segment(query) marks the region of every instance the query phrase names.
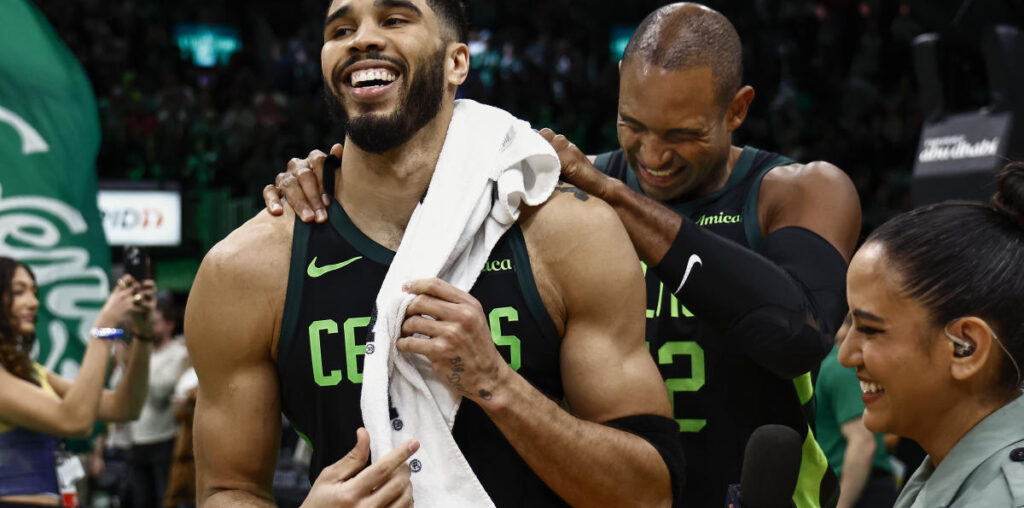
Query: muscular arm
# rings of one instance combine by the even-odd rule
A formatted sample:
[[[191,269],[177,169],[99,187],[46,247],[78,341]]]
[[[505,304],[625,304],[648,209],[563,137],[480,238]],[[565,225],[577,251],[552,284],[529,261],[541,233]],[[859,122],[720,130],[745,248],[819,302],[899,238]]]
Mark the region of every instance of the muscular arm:
[[[675,423],[669,417],[671,409],[664,385],[643,340],[644,320],[644,285],[637,258],[612,210],[601,202],[569,188],[557,193],[539,209],[525,211],[520,220],[529,250],[531,266],[545,306],[563,335],[560,358],[563,386],[572,414],[565,411],[508,366],[494,347],[481,306],[472,296],[438,279],[412,281],[405,290],[418,296],[409,304],[397,350],[428,356],[440,378],[446,379],[453,388],[480,405],[532,470],[566,502],[577,507],[670,506],[673,496],[673,476],[668,467],[682,462]],[[635,434],[599,423],[621,424],[628,415],[632,426],[641,418],[648,428]]]
[[[843,461],[842,474],[840,480],[840,497],[836,508],[852,508],[857,502],[870,476],[873,458],[877,444],[875,437],[864,425],[862,419],[858,417],[841,425],[840,430],[846,441],[846,448]]]
[[[574,145],[553,133],[542,131],[559,153],[564,177],[606,200],[617,212],[639,253],[690,310],[738,340],[734,346],[780,377],[790,378],[814,368],[831,347],[831,337],[843,315],[845,263],[852,254],[860,230],[860,210],[856,192],[848,177],[833,165],[821,162],[775,168],[764,177],[759,197],[758,212],[765,240],[759,253],[711,233],[659,203],[628,188],[624,183],[600,173]]]
[[[759,200],[759,211],[764,237],[758,253],[713,233],[682,217],[671,246],[653,268],[661,280],[677,294],[684,305],[731,337],[733,346],[781,378],[792,378],[816,367],[831,347],[831,338],[845,312],[844,288],[846,264],[859,231],[859,205],[849,179],[832,165],[812,165],[774,168],[764,179]],[[624,202],[636,204],[644,199],[618,182],[609,187],[613,196],[628,196]],[[650,202],[648,206],[666,211],[663,206]]]
[[[185,333],[199,382],[194,424],[194,434],[198,505],[208,507],[231,506],[274,506],[271,490],[280,432],[280,414],[277,380],[271,354],[274,338],[278,333],[287,277],[287,267],[290,250],[290,218],[273,221],[262,213],[214,247],[203,261],[190,294],[185,315]]]
[[[558,292],[560,302],[545,301],[549,309],[561,307],[565,325],[560,360],[564,387],[571,415],[510,370],[505,370],[509,382],[489,400],[478,401],[528,464],[555,491],[573,506],[670,506],[672,499],[669,470],[656,449],[642,437],[598,423],[641,413],[670,417],[671,409],[663,383],[643,340],[645,291],[639,264],[623,229],[611,209],[595,198],[580,203],[572,192],[557,195],[524,222],[524,232],[541,281],[548,280]]]

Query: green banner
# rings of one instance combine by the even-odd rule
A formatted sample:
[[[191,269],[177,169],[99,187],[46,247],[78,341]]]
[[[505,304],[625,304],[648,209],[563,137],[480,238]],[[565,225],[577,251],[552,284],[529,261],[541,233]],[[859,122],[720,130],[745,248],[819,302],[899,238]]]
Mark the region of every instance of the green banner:
[[[90,83],[79,63],[43,16],[28,0],[1,0],[0,9],[0,65],[0,255],[12,257],[33,267],[41,293],[37,325],[37,361],[68,378],[76,376],[91,326],[109,291],[110,250],[105,241],[96,202],[97,193],[95,163],[101,139],[97,108]]]

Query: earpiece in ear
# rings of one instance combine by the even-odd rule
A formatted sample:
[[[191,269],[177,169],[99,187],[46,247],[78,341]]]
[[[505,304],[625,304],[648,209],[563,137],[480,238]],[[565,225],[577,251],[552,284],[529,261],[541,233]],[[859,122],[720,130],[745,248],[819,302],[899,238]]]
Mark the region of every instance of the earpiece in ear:
[[[954,347],[954,356],[961,358],[972,356],[975,351],[976,347],[973,343],[969,343],[968,345],[964,346],[957,344]]]
[[[974,342],[952,335],[947,328],[943,331],[949,339],[954,343],[954,356],[958,358],[963,358],[971,356],[976,350],[976,345]]]

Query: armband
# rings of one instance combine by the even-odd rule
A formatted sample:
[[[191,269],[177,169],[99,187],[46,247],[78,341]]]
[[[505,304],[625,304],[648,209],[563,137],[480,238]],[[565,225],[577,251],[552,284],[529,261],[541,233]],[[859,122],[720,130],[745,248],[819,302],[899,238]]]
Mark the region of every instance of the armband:
[[[673,497],[673,508],[682,506],[683,489],[685,484],[686,465],[684,452],[680,441],[678,424],[673,419],[657,415],[643,414],[620,418],[604,422],[605,425],[636,435],[642,438],[652,445],[661,457],[670,474],[670,485]]]

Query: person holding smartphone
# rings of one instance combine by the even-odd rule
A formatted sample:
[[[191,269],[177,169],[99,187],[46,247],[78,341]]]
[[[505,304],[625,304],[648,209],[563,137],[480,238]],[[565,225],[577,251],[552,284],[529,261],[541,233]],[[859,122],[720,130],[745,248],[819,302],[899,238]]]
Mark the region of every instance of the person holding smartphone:
[[[157,297],[153,322],[153,344],[150,359],[147,395],[139,419],[131,423],[132,448],[128,455],[131,507],[150,508],[163,505],[172,459],[177,428],[173,407],[171,402],[177,380],[192,365],[183,338],[175,336],[179,312],[170,293],[161,292]]]
[[[35,277],[29,267],[11,258],[0,258],[0,387],[0,506],[59,506],[56,451],[61,437],[88,437],[95,421],[129,421],[138,417],[146,396],[150,352],[154,329],[154,284],[152,280],[138,281],[129,274],[120,278],[95,321],[77,377],[73,380],[66,379],[32,360],[30,354],[35,339],[36,319],[39,304]],[[115,390],[105,390],[103,384],[114,342],[132,338],[123,382]]]

